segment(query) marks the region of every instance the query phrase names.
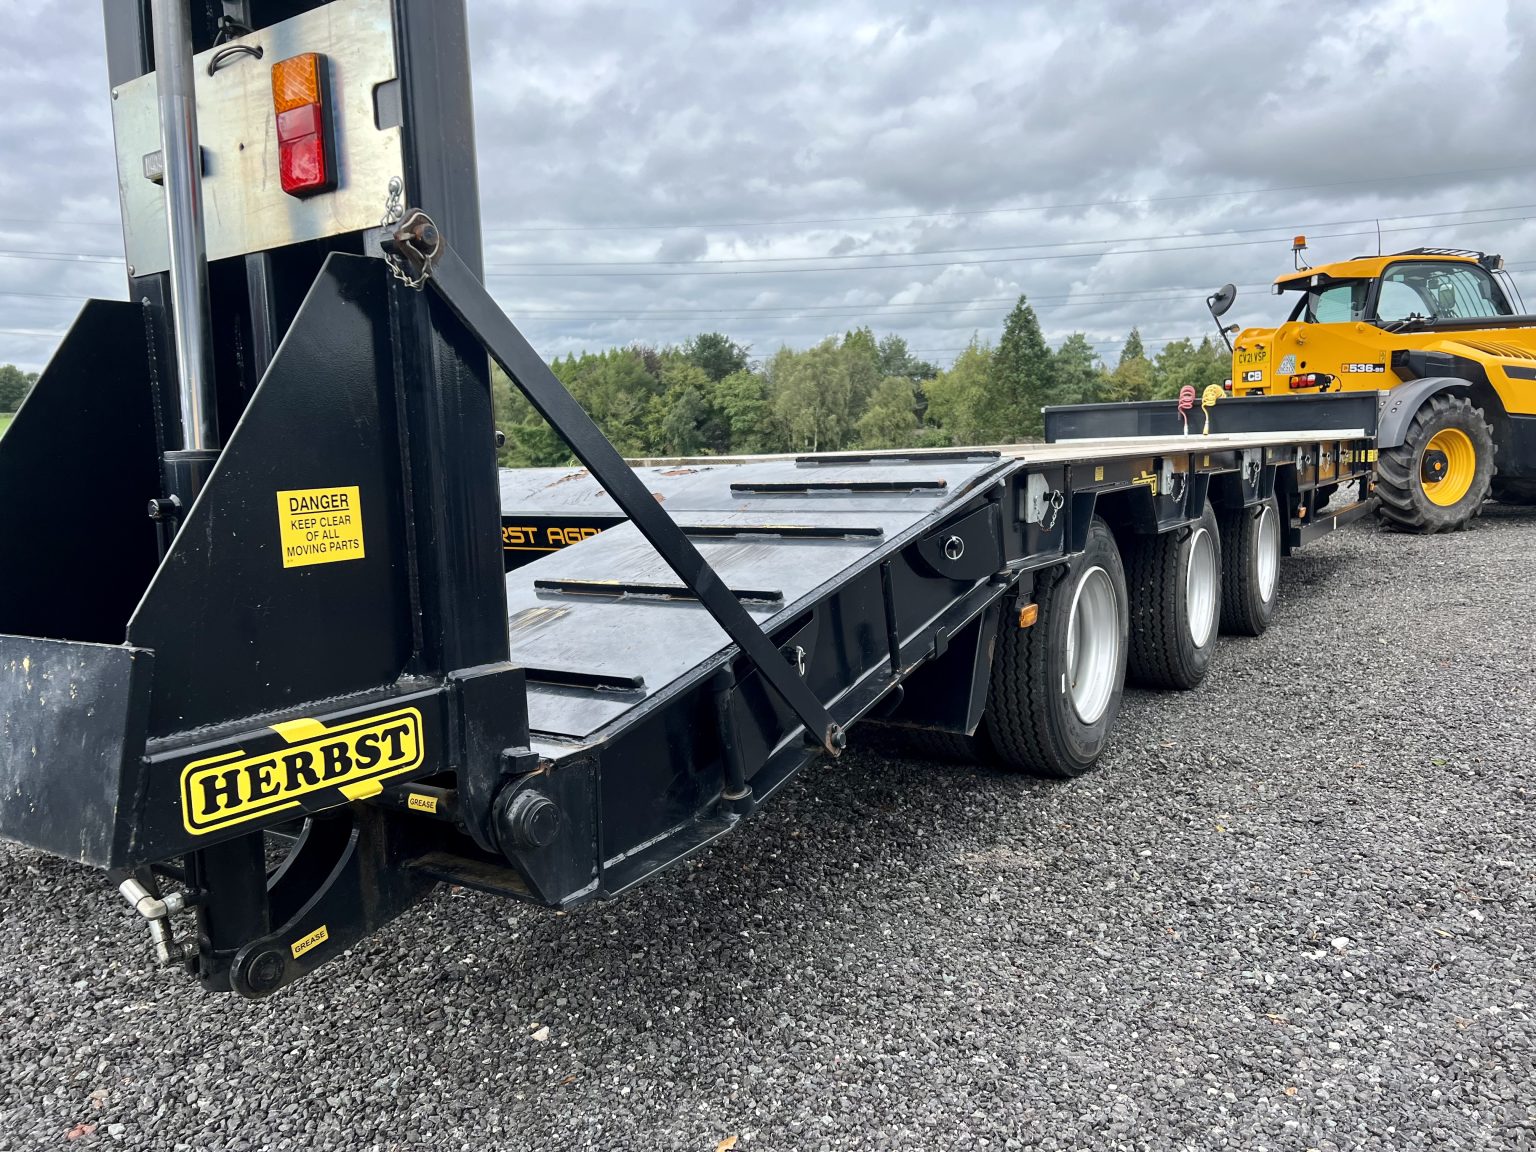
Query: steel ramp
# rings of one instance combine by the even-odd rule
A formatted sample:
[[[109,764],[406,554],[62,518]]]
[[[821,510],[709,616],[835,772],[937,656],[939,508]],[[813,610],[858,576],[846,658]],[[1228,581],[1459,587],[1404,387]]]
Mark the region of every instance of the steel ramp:
[[[827,466],[771,460],[755,464],[636,470],[638,478],[653,492],[752,616],[772,637],[823,596],[852,581],[933,528],[981,486],[998,481],[1011,466],[988,452],[959,458]],[[526,670],[530,724],[537,750],[556,759],[573,754],[576,745],[605,735],[604,730],[710,671],[728,656],[729,639],[631,524],[622,524],[507,574],[511,660]],[[594,480],[577,470],[542,470],[544,477],[504,474],[503,491],[541,491],[565,509],[601,506],[603,497]]]

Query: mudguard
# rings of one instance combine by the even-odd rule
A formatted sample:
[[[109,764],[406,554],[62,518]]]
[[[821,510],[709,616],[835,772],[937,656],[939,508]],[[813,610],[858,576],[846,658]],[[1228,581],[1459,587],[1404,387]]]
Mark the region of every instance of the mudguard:
[[[1470,382],[1465,379],[1450,377],[1428,377],[1400,384],[1384,394],[1377,429],[1378,448],[1383,450],[1402,446],[1413,417],[1424,403],[1432,397],[1443,392],[1455,392],[1462,395],[1468,394]]]

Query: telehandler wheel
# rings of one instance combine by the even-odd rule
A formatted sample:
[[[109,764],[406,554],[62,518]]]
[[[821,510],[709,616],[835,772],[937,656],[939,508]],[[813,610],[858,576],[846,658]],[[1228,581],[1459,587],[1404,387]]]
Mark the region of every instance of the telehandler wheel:
[[[1188,529],[1139,538],[1126,554],[1130,615],[1128,674],[1133,681],[1152,687],[1185,690],[1197,686],[1206,676],[1217,638],[1221,607],[1221,538],[1215,510],[1208,504],[1201,519]]]
[[[1037,585],[1038,622],[1028,628],[1003,627],[998,636],[985,716],[985,730],[997,764],[1012,769],[1061,778],[1075,777],[1090,768],[1104,750],[1121,702],[1127,660],[1128,602],[1124,569],[1113,534],[1104,520],[1095,516],[1089,531],[1085,551],[1058,571],[1054,581]]]
[[[1492,483],[1491,490],[1493,498],[1502,503],[1513,505],[1536,505],[1536,480],[1502,480],[1496,477]]]
[[[1277,597],[1282,546],[1282,522],[1278,501],[1273,496],[1256,506],[1223,513],[1219,518],[1222,565],[1221,631],[1229,634],[1259,636],[1268,628]]]
[[[1425,534],[1462,529],[1478,513],[1489,492],[1494,470],[1495,451],[1492,434],[1482,412],[1466,398],[1442,394],[1430,397],[1414,416],[1402,445],[1379,452],[1377,492],[1382,523],[1395,530]]]

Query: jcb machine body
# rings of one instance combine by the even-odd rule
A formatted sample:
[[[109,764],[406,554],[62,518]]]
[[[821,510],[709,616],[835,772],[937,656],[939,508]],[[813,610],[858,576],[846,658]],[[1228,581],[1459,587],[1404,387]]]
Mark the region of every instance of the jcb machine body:
[[[291,983],[450,882],[558,908],[617,894],[735,828],[813,756],[837,757],[852,723],[872,719],[962,754],[1063,776],[1087,770],[1110,740],[1124,679],[1187,688],[1204,677],[1219,629],[1257,634],[1270,621],[1282,552],[1364,510],[1375,410],[1348,397],[1233,402],[1213,435],[1140,435],[1046,446],[627,466],[482,288],[465,14],[458,0],[253,0],[216,4],[105,2],[130,289],[128,302],[89,302],[0,444],[0,536],[12,551],[0,569],[0,836],[106,871],[148,924],[157,955],[213,988],[259,997]],[[569,445],[580,468],[498,475],[488,372],[493,358]],[[533,560],[505,572],[509,529],[532,528]],[[1361,501],[1320,517],[1317,492],[1358,483]]]
[[[1305,240],[1297,238],[1297,270],[1275,280],[1274,292],[1296,296],[1287,322],[1276,328],[1243,328],[1233,344],[1232,386],[1235,396],[1302,395],[1324,392],[1387,390],[1380,422],[1379,501],[1385,523],[1407,531],[1434,532],[1464,527],[1489,495],[1519,504],[1536,501],[1536,316],[1521,314],[1518,294],[1499,257],[1475,252],[1427,248],[1308,267],[1300,260]],[[1218,316],[1231,306],[1233,293],[1225,289],[1211,298]]]

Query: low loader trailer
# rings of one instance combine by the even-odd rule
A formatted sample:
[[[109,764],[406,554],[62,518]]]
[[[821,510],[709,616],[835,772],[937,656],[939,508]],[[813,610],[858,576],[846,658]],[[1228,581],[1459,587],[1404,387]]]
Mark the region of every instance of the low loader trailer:
[[[460,0],[249,0],[221,5],[105,2],[131,298],[88,302],[0,444],[0,535],[13,550],[0,568],[0,836],[103,871],[147,922],[155,955],[213,989],[259,998],[294,982],[451,883],[558,909],[616,896],[734,829],[813,758],[837,759],[860,720],[1013,769],[1070,777],[1091,768],[1110,741],[1126,679],[1178,690],[1202,681],[1220,631],[1256,635],[1270,623],[1284,552],[1370,507],[1374,410],[1343,413],[1332,397],[1254,402],[1210,434],[1154,431],[1036,445],[626,464],[482,287],[465,13]],[[567,443],[580,468],[500,472],[496,464],[489,363],[494,360]],[[507,570],[508,527],[561,527],[559,546],[532,534],[533,559]],[[1316,493],[1345,484],[1359,499],[1322,510]],[[1306,426],[1265,427],[1275,403]]]

